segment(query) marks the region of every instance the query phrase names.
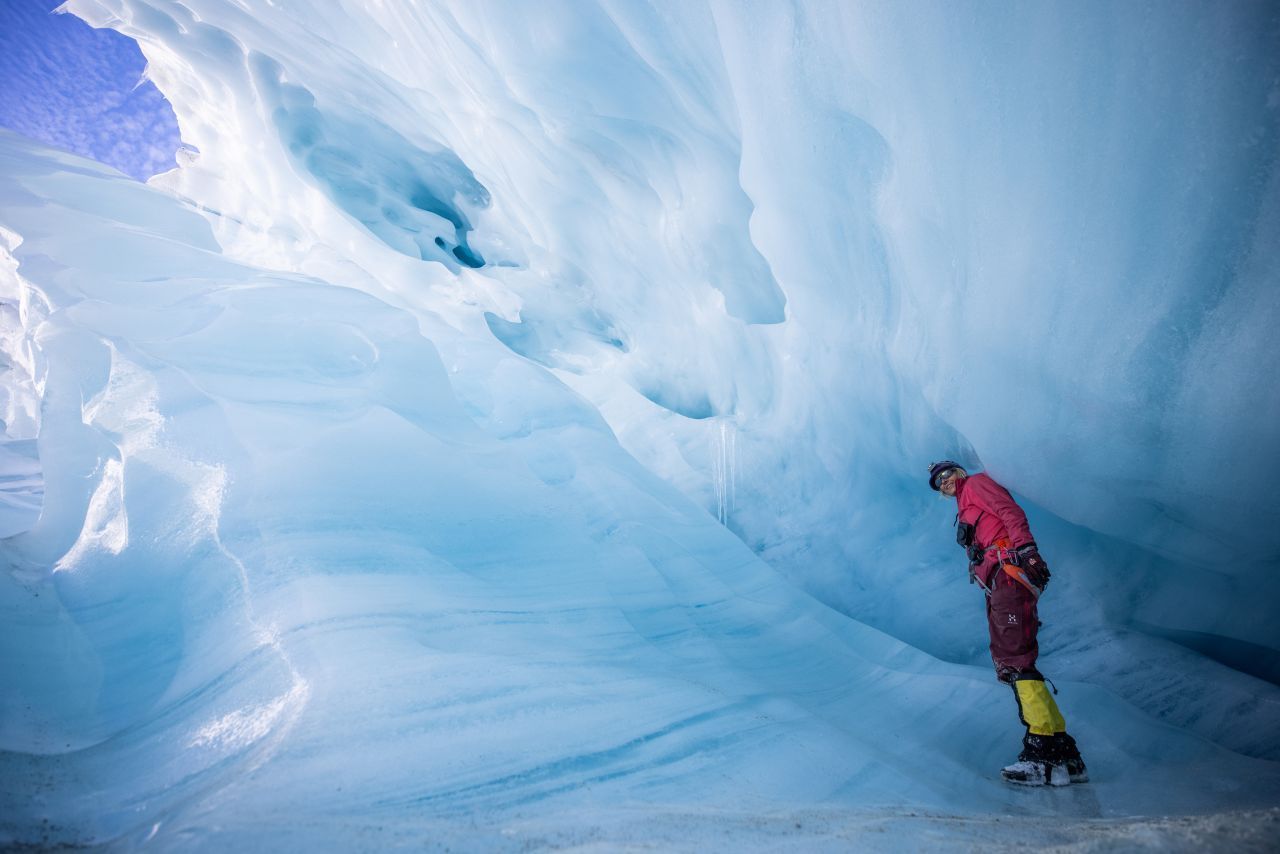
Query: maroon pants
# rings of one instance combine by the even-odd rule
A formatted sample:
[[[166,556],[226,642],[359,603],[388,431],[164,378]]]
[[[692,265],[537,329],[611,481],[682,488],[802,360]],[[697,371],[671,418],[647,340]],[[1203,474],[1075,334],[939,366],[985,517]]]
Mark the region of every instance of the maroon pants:
[[[991,593],[987,600],[987,613],[990,635],[990,648],[998,679],[1008,683],[1018,674],[1037,674],[1035,664],[1038,654],[1037,632],[1040,624],[1037,613],[1036,599],[1029,590],[1001,570],[992,575]]]

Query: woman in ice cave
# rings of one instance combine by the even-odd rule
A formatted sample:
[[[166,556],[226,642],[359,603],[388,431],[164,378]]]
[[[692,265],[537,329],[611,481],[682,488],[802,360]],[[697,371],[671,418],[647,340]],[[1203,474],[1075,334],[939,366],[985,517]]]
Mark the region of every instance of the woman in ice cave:
[[[1086,768],[1073,738],[1067,734],[1065,721],[1036,666],[1038,629],[1037,602],[1051,576],[1031,534],[1025,514],[1007,490],[985,473],[970,474],[956,462],[946,460],[929,465],[929,487],[957,501],[957,540],[969,557],[970,579],[983,586],[986,596],[991,653],[998,679],[1013,688],[1021,720],[1027,729],[1018,761],[1004,768],[1001,775],[1010,782],[1025,785],[1063,785],[1088,781]]]

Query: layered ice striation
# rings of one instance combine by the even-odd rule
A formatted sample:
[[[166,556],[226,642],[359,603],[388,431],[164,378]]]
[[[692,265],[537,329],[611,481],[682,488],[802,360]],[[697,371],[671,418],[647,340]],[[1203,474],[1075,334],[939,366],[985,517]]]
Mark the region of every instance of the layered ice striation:
[[[138,39],[194,153],[148,185],[0,131],[0,222],[4,365],[0,548],[0,838],[8,845],[154,844],[169,848],[372,847],[424,838],[497,847],[511,815],[594,816],[612,809],[784,810],[813,807],[1087,817],[1276,804],[1280,791],[1280,635],[1269,615],[1280,591],[1277,470],[1276,322],[1279,26],[1264,4],[1178,5],[1154,20],[1140,7],[616,2],[308,5],[302,2],[72,0],[70,11]],[[1042,655],[1096,781],[1036,800],[997,782],[1021,735],[1012,701],[986,663],[982,603],[950,538],[951,510],[924,487],[924,463],[945,455],[988,470],[1022,497],[1055,578],[1042,604]]]

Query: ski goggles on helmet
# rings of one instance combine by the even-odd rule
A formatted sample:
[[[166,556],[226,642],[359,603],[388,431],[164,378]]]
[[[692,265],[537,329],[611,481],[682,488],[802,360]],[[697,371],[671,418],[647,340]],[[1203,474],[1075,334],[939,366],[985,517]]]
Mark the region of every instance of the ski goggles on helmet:
[[[930,472],[929,483],[930,487],[935,491],[940,491],[940,482],[945,478],[962,469],[961,465],[949,460],[945,460],[929,464],[929,471]]]

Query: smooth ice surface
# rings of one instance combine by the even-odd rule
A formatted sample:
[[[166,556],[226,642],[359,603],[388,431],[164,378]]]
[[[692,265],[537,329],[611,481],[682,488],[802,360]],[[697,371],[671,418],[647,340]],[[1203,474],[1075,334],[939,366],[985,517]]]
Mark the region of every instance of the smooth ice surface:
[[[660,3],[450,4],[72,0],[74,14],[137,38],[191,148],[182,167],[144,184],[0,131],[0,292],[5,310],[0,585],[0,834],[6,843],[118,843],[213,850],[310,845],[370,847],[430,838],[499,848],[504,826],[539,834],[637,814],[745,832],[743,814],[1022,816],[1031,822],[1275,806],[1280,800],[1280,556],[1276,372],[1280,24],[1266,4],[1175,5],[1159,17],[1135,5]],[[990,471],[1023,498],[1055,579],[1042,605],[1042,661],[1094,776],[1090,785],[1032,794],[997,782],[1020,733],[1011,698],[990,674],[980,599],[951,540],[951,509],[923,486],[924,463],[946,454]]]

